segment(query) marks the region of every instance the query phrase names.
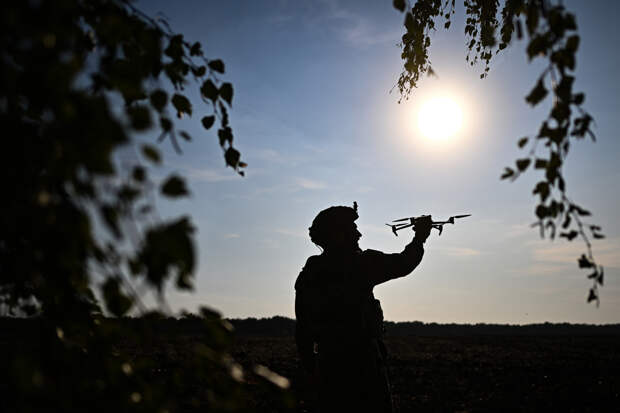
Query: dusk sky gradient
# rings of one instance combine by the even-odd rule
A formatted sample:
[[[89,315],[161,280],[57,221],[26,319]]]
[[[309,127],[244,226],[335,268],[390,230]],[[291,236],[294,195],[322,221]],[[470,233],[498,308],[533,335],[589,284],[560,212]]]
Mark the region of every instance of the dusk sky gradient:
[[[193,195],[185,201],[158,204],[161,215],[191,214],[198,229],[199,266],[194,294],[171,293],[168,297],[172,308],[194,310],[202,304],[218,309],[227,317],[294,316],[294,281],[309,255],[321,253],[310,241],[307,229],[317,212],[330,206],[359,204],[360,247],[392,252],[401,251],[412,235],[403,231],[397,239],[384,224],[392,219],[429,213],[438,219],[469,212],[473,216],[430,236],[422,264],[409,276],[374,288],[388,320],[454,323],[620,322],[620,183],[620,92],[619,1],[565,1],[566,7],[576,13],[581,39],[577,63],[575,90],[586,92],[585,108],[595,117],[597,142],[574,142],[564,171],[570,196],[594,213],[589,222],[602,225],[606,239],[594,242],[594,255],[606,269],[600,307],[585,303],[590,282],[575,260],[586,250],[582,241],[542,240],[530,224],[535,222],[533,188],[540,176],[532,171],[512,183],[498,179],[503,169],[527,153],[516,146],[519,137],[536,134],[549,109],[550,98],[533,110],[524,100],[542,71],[543,61],[527,62],[524,42],[516,42],[493,59],[488,79],[478,79],[484,66],[469,67],[465,61],[464,10],[460,0],[450,30],[439,30],[432,36],[431,61],[439,77],[425,78],[409,100],[399,104],[398,90],[393,89],[403,65],[397,44],[403,32],[404,15],[392,8],[392,1],[141,1],[137,5],[152,16],[161,11],[188,41],[202,41],[207,57],[223,59],[226,66],[225,80],[234,83],[231,119],[236,145],[249,165],[244,179],[225,166],[215,132],[204,132],[199,119],[209,110],[198,97],[196,84],[185,88],[194,105],[194,116],[178,125],[190,132],[195,141],[183,144],[184,154],[176,154],[168,142],[161,143],[166,166],[156,173],[175,171],[186,176]],[[449,94],[462,106],[464,123],[459,133],[445,142],[433,142],[421,134],[416,125],[420,104],[440,94]]]

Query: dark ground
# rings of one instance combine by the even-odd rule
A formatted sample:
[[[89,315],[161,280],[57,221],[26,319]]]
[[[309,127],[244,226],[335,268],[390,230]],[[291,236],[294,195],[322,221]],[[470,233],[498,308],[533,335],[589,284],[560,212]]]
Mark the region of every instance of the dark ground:
[[[387,340],[393,396],[397,412],[528,412],[532,411],[557,412],[620,412],[620,337],[554,336],[489,336],[419,337],[395,337]],[[289,337],[246,337],[237,339],[234,355],[242,364],[260,363],[291,379],[295,390],[300,397],[303,407],[308,395],[299,372],[293,339]]]
[[[476,325],[449,325],[414,323],[387,323],[387,345],[389,353],[389,370],[396,412],[620,412],[620,325],[602,326],[544,324],[524,326]],[[297,395],[299,412],[308,410],[312,397],[300,370],[293,337],[294,320],[277,317],[269,319],[230,320],[237,330],[232,356],[250,372],[258,363],[290,379],[293,391]],[[151,359],[157,364],[191,367],[191,361],[186,360],[187,349],[205,340],[203,324],[190,320],[146,320],[156,333],[148,349],[134,349],[137,355]],[[8,355],[17,346],[22,346],[36,329],[36,323],[23,320],[0,320],[0,351]],[[248,380],[251,402],[257,412],[274,412],[272,399],[263,387]],[[199,399],[204,392],[200,383],[196,383],[197,390],[188,390]]]

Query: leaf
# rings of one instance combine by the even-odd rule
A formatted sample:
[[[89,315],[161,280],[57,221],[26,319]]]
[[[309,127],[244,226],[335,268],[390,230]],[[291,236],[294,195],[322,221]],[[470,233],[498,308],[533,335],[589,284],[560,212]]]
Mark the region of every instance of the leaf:
[[[146,178],[146,169],[140,166],[136,166],[133,170],[132,175],[133,179],[138,182],[143,182]]]
[[[161,189],[162,194],[172,198],[173,197],[179,197],[189,195],[189,191],[187,189],[185,184],[185,180],[178,176],[174,175],[171,176],[162,184]]]
[[[530,60],[539,55],[544,55],[546,52],[549,46],[547,38],[542,35],[535,35],[530,41],[527,48],[528,57]]]
[[[570,211],[574,211],[577,212],[578,215],[583,216],[590,216],[591,214],[590,212],[582,208],[575,204],[571,204],[570,209]]]
[[[527,143],[529,139],[528,137],[524,137],[520,139],[519,139],[518,143],[518,147],[521,148],[523,148]]]
[[[393,0],[393,7],[399,11],[403,13],[406,7],[406,3],[405,0]]]
[[[575,77],[567,75],[563,75],[559,83],[555,88],[555,92],[557,97],[562,101],[566,102],[570,101],[572,94],[572,88]]]
[[[227,82],[222,85],[219,90],[219,94],[230,106],[232,103],[233,91],[232,84]]]
[[[548,207],[542,204],[539,204],[536,209],[535,212],[536,216],[540,219],[542,220],[544,218],[550,215],[550,212]]]
[[[449,28],[451,24],[451,23],[452,22],[448,21],[444,24],[444,28],[446,29],[450,29]]]
[[[550,188],[548,183],[544,181],[542,181],[538,183],[533,191],[533,194],[540,194],[541,202],[543,202],[546,200],[550,193]]]
[[[154,147],[146,144],[142,146],[142,151],[145,157],[152,162],[156,164],[162,163],[161,162],[161,156],[158,150]]]
[[[235,149],[231,147],[230,147],[225,151],[225,156],[226,164],[234,168],[237,168],[240,158],[240,153]]]
[[[504,172],[501,176],[500,179],[506,179],[513,176],[515,171],[510,168],[506,167]]]
[[[117,192],[118,199],[126,204],[132,203],[140,194],[140,190],[136,187],[131,186],[126,184],[121,186],[121,187]]]
[[[146,280],[161,292],[165,280],[171,276],[174,270],[177,277],[186,278],[193,273],[195,265],[195,254],[191,234],[194,230],[187,216],[174,221],[164,223],[151,228],[147,232],[142,247],[138,254],[138,261],[145,270]]]
[[[286,389],[290,387],[290,381],[286,378],[272,371],[268,367],[258,364],[254,366],[254,373],[263,378],[282,389]]]
[[[604,270],[602,266],[600,266],[600,269],[598,278],[596,280],[598,284],[602,286],[604,283]]]
[[[207,116],[203,117],[201,121],[203,126],[206,130],[210,129],[213,125],[215,121],[215,116],[211,115],[209,116]]]
[[[219,142],[222,147],[227,143],[232,145],[233,138],[232,131],[230,127],[225,127],[218,130],[218,132]]]
[[[570,37],[569,37],[566,42],[566,49],[574,53],[578,48],[580,40],[579,36],[578,35],[574,35]]]
[[[522,158],[524,159],[519,159],[516,161],[516,165],[519,171],[521,172],[525,171],[530,164],[531,163],[531,159],[527,158]]]
[[[596,291],[593,289],[595,288],[591,288],[589,292],[589,293],[587,301],[589,304],[589,302],[598,300],[598,297]]]
[[[144,105],[138,105],[127,108],[127,113],[130,118],[132,128],[136,130],[140,131],[148,129],[151,125],[151,121],[150,110]]]
[[[113,234],[119,240],[122,236],[118,222],[118,209],[110,205],[105,204],[100,207],[100,213],[104,221],[108,228]]]
[[[567,233],[561,233],[560,236],[561,237],[567,238],[568,241],[572,241],[578,234],[578,232],[574,230],[571,231]]]
[[[540,11],[537,3],[533,2],[532,3],[528,3],[526,19],[526,23],[529,35],[532,35],[538,27],[539,19],[539,15]]]
[[[573,94],[572,101],[573,103],[577,105],[581,105],[584,101],[585,100],[585,96],[584,93],[575,93],[577,94]]]
[[[179,134],[181,137],[187,141],[191,141],[191,137],[188,132],[184,131],[180,131]]]
[[[103,284],[101,288],[102,293],[106,307],[110,313],[117,317],[122,317],[129,311],[133,303],[134,302],[121,291],[118,279],[114,278],[108,278]]]
[[[162,90],[158,89],[151,93],[150,97],[150,101],[153,107],[159,112],[160,112],[164,109],[166,104],[167,104],[167,99],[168,97],[166,92]]]
[[[209,61],[208,65],[210,69],[219,73],[224,73],[225,71],[225,67],[223,61],[219,59],[215,59],[217,60],[213,60]]]
[[[204,76],[206,73],[206,66],[202,65],[196,68],[192,67],[192,71],[195,76],[200,77]]]
[[[540,102],[548,94],[548,90],[544,86],[543,78],[541,77],[538,81],[536,85],[529,94],[526,98],[527,102],[534,106]]]
[[[179,275],[176,280],[176,285],[178,289],[183,290],[193,290],[193,284],[191,281],[191,275],[189,274],[182,274],[184,275]]]
[[[548,160],[540,158],[535,159],[535,163],[534,168],[537,169],[546,169],[548,165]]]
[[[569,104],[561,101],[557,101],[551,112],[551,116],[558,121],[559,124],[562,124],[563,121],[569,119],[571,112]]]
[[[160,127],[165,131],[163,132],[168,132],[172,130],[172,121],[169,119],[165,117],[161,117],[160,120]]]
[[[217,99],[218,93],[218,89],[213,82],[209,79],[207,79],[203,84],[200,89],[201,93],[204,97],[209,99],[213,101],[214,103]]]
[[[184,113],[186,113],[191,116],[192,112],[192,107],[190,101],[184,96],[179,94],[175,94],[172,98],[171,101],[173,105],[179,114]]]
[[[592,268],[593,266],[593,264],[588,257],[585,256],[585,254],[581,254],[583,255],[578,259],[578,262],[579,268]]]
[[[198,56],[202,54],[201,46],[200,42],[196,42],[191,46],[190,51],[190,55],[193,56]]]
[[[168,47],[164,50],[165,54],[175,60],[181,59],[184,53],[183,52],[182,43],[183,45],[183,35],[179,35],[171,36]]]

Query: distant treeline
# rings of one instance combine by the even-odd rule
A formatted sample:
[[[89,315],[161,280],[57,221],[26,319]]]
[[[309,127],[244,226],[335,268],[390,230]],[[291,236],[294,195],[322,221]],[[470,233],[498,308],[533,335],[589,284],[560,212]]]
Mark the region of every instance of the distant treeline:
[[[595,325],[585,324],[555,323],[547,323],[518,325],[477,323],[479,324],[449,324],[427,323],[418,321],[408,322],[393,322],[387,321],[385,325],[386,337],[421,336],[437,337],[446,336],[501,335],[510,336],[614,336],[620,335],[620,324]],[[295,320],[285,317],[277,316],[269,318],[259,318],[231,319],[227,320],[235,327],[236,334],[240,336],[255,337],[263,336],[275,337],[294,336]]]
[[[491,335],[496,336],[620,336],[620,324],[593,325],[587,324],[553,323],[547,323],[520,325],[494,324],[479,323],[475,324],[449,324],[427,323],[418,321],[408,322],[389,322],[384,323],[386,337],[424,336],[428,337],[473,336]],[[120,319],[105,319],[111,323],[123,323],[136,328],[146,326],[155,333],[189,335],[200,335],[206,333],[204,321],[196,316],[190,314],[181,318],[136,318],[124,317]],[[234,329],[235,335],[242,337],[293,337],[295,330],[295,320],[290,318],[278,316],[267,318],[226,319]],[[39,329],[40,321],[36,318],[26,319],[20,318],[0,318],[0,340],[23,333],[32,333]]]

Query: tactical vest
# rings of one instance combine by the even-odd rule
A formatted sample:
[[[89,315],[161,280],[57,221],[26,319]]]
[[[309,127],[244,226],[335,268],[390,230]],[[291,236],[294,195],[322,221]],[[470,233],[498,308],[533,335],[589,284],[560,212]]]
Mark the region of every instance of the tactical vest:
[[[366,339],[381,339],[383,335],[383,314],[379,300],[374,297],[371,286],[366,282],[363,273],[364,269],[359,267],[360,260],[352,260],[349,266],[340,262],[335,263],[327,257],[318,256],[305,267],[297,286],[297,294],[302,294],[303,308],[299,309],[304,313],[302,328],[307,329],[316,342],[344,341]]]

